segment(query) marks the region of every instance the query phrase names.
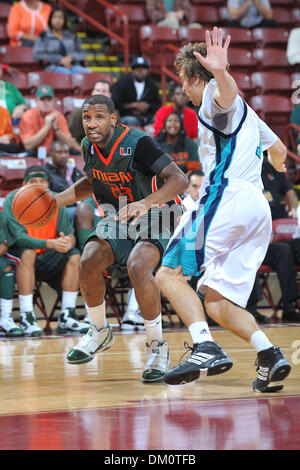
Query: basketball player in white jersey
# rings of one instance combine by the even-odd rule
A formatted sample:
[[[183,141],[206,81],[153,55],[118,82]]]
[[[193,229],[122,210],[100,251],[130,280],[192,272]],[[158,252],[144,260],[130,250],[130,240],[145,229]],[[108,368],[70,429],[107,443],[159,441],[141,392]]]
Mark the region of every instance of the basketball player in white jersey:
[[[277,171],[285,171],[286,148],[280,140],[244,101],[238,94],[236,82],[228,72],[227,51],[230,41],[228,35],[223,45],[222,30],[215,27],[212,34],[206,30],[206,43],[187,44],[177,58],[175,64],[180,77],[183,81],[183,88],[195,106],[199,106],[199,154],[205,176],[200,191],[200,201],[197,209],[182,219],[165,252],[161,267],[156,277],[159,286],[189,330],[194,344],[187,359],[167,372],[163,380],[170,385],[190,382],[202,376],[220,374],[232,368],[232,361],[211,336],[199,297],[187,283],[190,276],[201,276],[198,285],[205,294],[205,306],[208,314],[219,324],[253,345],[257,352],[257,367],[258,375],[253,385],[254,391],[267,392],[281,390],[283,385],[271,386],[270,382],[277,382],[286,378],[292,368],[279,348],[272,345],[265,334],[258,327],[252,315],[244,309],[254,283],[256,273],[264,258],[270,241],[272,224],[269,206],[262,192],[261,172],[263,151],[268,148],[272,164]]]

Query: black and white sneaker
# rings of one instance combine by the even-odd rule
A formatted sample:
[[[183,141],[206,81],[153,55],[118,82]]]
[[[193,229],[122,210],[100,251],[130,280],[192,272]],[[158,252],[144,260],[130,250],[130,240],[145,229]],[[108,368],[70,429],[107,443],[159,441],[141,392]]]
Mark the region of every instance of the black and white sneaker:
[[[282,390],[284,385],[269,386],[270,382],[276,382],[284,380],[290,373],[291,367],[288,361],[284,355],[281,351],[279,347],[273,345],[272,347],[262,351],[258,352],[257,357],[255,364],[257,368],[258,375],[256,381],[253,382],[253,390],[257,392],[266,393],[270,393]]]
[[[195,343],[192,348],[185,342],[184,345],[187,349],[192,351],[189,357],[178,365],[167,372],[166,373],[163,380],[168,384],[175,385],[188,383],[198,379],[198,377],[215,375],[223,373],[231,369],[233,364],[231,360],[217,343],[210,341],[206,341],[202,343]]]

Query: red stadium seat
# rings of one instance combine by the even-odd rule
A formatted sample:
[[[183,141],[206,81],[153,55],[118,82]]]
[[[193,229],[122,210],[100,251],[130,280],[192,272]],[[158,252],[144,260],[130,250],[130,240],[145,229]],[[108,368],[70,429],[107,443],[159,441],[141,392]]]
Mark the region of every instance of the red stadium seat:
[[[232,72],[232,75],[234,78],[240,91],[242,91],[244,95],[243,98],[247,101],[252,95],[254,91],[254,88],[251,79],[251,75],[248,74],[243,72]]]
[[[134,54],[140,54],[140,47],[138,39],[137,41],[139,28],[149,22],[146,12],[146,5],[141,3],[136,5],[132,4],[126,4],[116,5],[128,18],[129,39],[130,47],[130,52]],[[114,11],[106,7],[105,12],[106,22],[109,29],[119,35],[123,35],[122,26],[120,16],[116,15]],[[112,52],[118,53],[123,51],[122,46],[116,42]]]
[[[0,44],[8,44],[9,42],[9,38],[7,34],[7,29],[5,24],[4,23],[0,23]]]
[[[20,46],[16,47],[5,45],[0,47],[0,60],[5,63],[9,65],[17,68],[21,71],[26,73],[27,72],[38,69],[39,67],[35,60],[33,56],[33,48],[31,47]]]
[[[232,28],[224,27],[223,30],[223,37],[226,37],[230,33],[231,37],[230,47],[244,47],[248,49],[253,49],[255,46],[255,41],[253,37],[252,30],[245,29],[241,28]]]
[[[271,0],[272,7],[282,7],[289,8],[293,6],[295,2],[295,0]]]
[[[198,42],[205,41],[205,31],[203,28],[199,30],[198,28],[194,28],[186,27],[183,26],[178,29],[178,35],[180,43],[180,47],[182,47],[190,42]]]
[[[192,23],[201,23],[199,24],[206,26],[204,27],[211,26],[215,26],[219,25],[220,21],[219,12],[218,8],[213,6],[199,5],[192,5],[190,9],[190,13],[189,22]]]
[[[77,96],[67,96],[63,98],[63,111],[64,115],[68,115],[69,114],[76,108],[81,108],[82,105],[84,101],[87,97],[83,97],[79,96],[75,95]]]
[[[25,73],[21,72],[12,76],[7,74],[4,75],[2,79],[13,84],[22,94],[26,94],[30,93],[30,87],[28,81],[27,75]]]
[[[142,55],[150,60],[151,70],[156,73],[160,73],[160,63],[162,51],[166,44],[171,44],[180,48],[181,42],[177,28],[175,29],[164,27],[160,27],[153,25],[146,25],[141,27],[139,32],[140,36],[140,44]],[[175,52],[171,51],[166,53],[166,65],[172,70],[174,67]]]
[[[0,6],[0,22],[6,25],[8,20],[9,13],[12,6],[6,3],[2,3],[1,1]]]
[[[28,72],[28,82],[31,89],[31,92],[33,95],[39,86],[46,84],[50,86],[54,89],[56,96],[64,96],[66,93],[71,94],[73,93],[73,87],[70,76],[65,74],[43,71]]]
[[[263,49],[256,49],[253,51],[253,55],[258,64],[257,71],[265,70],[282,71],[291,72],[292,68],[288,62],[287,59],[285,50],[278,49],[272,48],[265,48]]]
[[[233,71],[240,72],[245,72],[250,73],[256,70],[257,65],[257,61],[254,56],[251,50],[242,48],[228,48],[228,59],[230,67]]]
[[[256,47],[259,48],[271,47],[280,48],[286,50],[289,34],[288,30],[283,28],[255,28],[252,30],[254,41],[255,39]]]
[[[276,72],[271,71],[269,72],[255,72],[251,74],[252,83],[255,89],[255,94],[283,94],[286,96],[291,96],[291,81],[290,77],[286,73]]]
[[[274,7],[276,8],[272,8],[273,12],[273,17],[276,21],[280,27],[286,27],[291,28],[294,23],[294,21],[292,17],[291,11],[286,8]]]
[[[290,115],[292,110],[292,104],[290,98],[274,95],[258,95],[251,98],[250,97],[249,104],[257,113],[277,134],[281,138],[283,137],[283,133],[285,126],[289,123],[290,119]]]
[[[88,74],[84,73],[76,73],[71,75],[71,81],[73,90],[75,94],[82,95],[90,95],[96,81],[102,79],[107,80],[112,86],[113,80],[112,75],[103,73],[98,73],[93,73]]]

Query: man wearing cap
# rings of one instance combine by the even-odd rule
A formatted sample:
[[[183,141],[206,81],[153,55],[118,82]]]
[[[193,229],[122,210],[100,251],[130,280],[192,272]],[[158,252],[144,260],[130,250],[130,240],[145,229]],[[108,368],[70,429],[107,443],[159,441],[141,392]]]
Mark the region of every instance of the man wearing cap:
[[[137,57],[132,60],[131,65],[132,72],[123,76],[113,85],[112,92],[112,99],[121,116],[121,122],[130,126],[143,126],[153,122],[155,113],[161,105],[161,100],[156,82],[148,75],[149,71],[149,62],[144,57]]]
[[[54,89],[48,85],[41,85],[36,92],[36,108],[33,108],[25,112],[22,117],[20,124],[20,137],[26,150],[35,154],[39,146],[46,147],[48,155],[50,147],[54,140],[58,140],[68,145],[80,154],[81,152],[80,146],[71,135],[68,127],[66,119],[62,113],[54,109]]]

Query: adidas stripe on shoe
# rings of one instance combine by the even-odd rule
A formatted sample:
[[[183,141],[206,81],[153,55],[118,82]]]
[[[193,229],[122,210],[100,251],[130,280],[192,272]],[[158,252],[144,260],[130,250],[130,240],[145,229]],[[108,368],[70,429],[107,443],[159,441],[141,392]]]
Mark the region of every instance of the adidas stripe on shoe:
[[[257,357],[255,364],[257,367],[257,371],[258,373],[256,381],[253,382],[253,389],[255,392],[268,393],[279,391],[283,389],[283,385],[270,385],[271,382],[276,382],[284,380],[290,373],[291,367],[288,361],[284,355],[281,351],[279,347],[273,345],[272,347],[262,351],[258,352]]]
[[[189,357],[178,365],[167,372],[164,377],[164,381],[168,384],[173,385],[188,383],[198,379],[198,377],[215,375],[223,373],[229,370],[233,364],[231,360],[218,344],[211,341],[206,341],[202,343],[195,343],[192,348],[185,342],[184,344],[187,350],[191,350],[192,351]]]

